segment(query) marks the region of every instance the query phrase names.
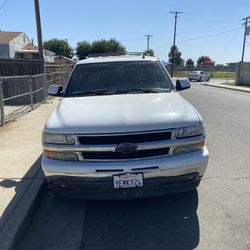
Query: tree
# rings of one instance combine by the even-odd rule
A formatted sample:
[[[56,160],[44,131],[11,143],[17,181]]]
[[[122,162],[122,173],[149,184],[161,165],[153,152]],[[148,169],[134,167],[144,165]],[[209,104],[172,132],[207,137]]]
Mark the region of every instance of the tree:
[[[107,41],[108,43],[108,48],[110,52],[116,52],[124,54],[126,53],[126,49],[125,46],[123,46],[120,42],[113,38]]]
[[[77,55],[79,59],[83,59],[90,55],[91,54],[110,53],[119,53],[124,54],[126,53],[126,49],[120,42],[113,38],[108,40],[103,39],[94,41],[91,43],[90,43],[86,41],[80,42],[77,44],[76,51],[76,55]]]
[[[154,51],[151,49],[147,50],[146,49],[145,53],[150,56],[154,56]]]
[[[86,57],[93,52],[91,52],[92,50],[92,44],[86,41],[82,41],[77,43],[76,52],[77,57],[81,60],[86,58]]]
[[[125,47],[118,41],[115,39],[106,40],[104,39],[100,39],[102,40],[97,40],[92,43],[92,49],[91,53],[93,54],[106,53],[125,53],[126,51]]]
[[[186,62],[186,67],[194,67],[194,62],[190,57]]]
[[[198,66],[203,65],[215,65],[215,62],[210,59],[210,57],[206,56],[202,56],[198,58],[197,63]]]
[[[45,41],[43,44],[44,49],[50,50],[51,51],[55,53],[57,54],[55,55],[60,55],[64,56],[68,58],[72,58],[74,54],[72,47],[71,47],[67,41],[68,40],[58,39],[52,39]]]
[[[77,43],[76,50],[76,54],[80,60],[85,58],[91,54],[95,54],[112,53],[119,53],[124,54],[126,53],[126,49],[120,42],[113,38],[112,39],[106,40],[105,39],[97,40],[91,43],[84,41]]]
[[[177,47],[178,46],[175,46],[173,45],[170,50],[169,55],[168,53],[169,61],[169,62],[173,64],[180,65],[184,63],[184,61],[181,57],[182,54]],[[174,57],[173,59],[173,55],[174,53]]]

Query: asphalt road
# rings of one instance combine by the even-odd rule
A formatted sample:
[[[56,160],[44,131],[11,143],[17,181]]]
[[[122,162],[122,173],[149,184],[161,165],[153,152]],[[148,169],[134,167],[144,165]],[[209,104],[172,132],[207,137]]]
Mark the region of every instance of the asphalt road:
[[[124,249],[155,249],[159,250],[172,249],[184,250],[195,249],[209,249],[217,250],[240,249],[245,250],[250,249],[250,94],[200,85],[199,83],[192,83],[192,89],[183,92],[183,96],[191,102],[200,112],[204,118],[207,135],[207,143],[210,154],[209,166],[200,187],[196,190],[185,193],[156,198],[124,201],[88,201],[61,199],[55,199],[49,192],[45,193],[44,197],[34,216],[19,249],[61,249],[84,249],[88,250],[103,249],[111,250]]]

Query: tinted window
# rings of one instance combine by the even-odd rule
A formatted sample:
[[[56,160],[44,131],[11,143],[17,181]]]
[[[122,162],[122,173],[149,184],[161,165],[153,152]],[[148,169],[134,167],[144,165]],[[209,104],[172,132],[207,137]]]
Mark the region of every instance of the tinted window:
[[[139,62],[126,62],[106,63],[86,64],[78,65],[74,70],[71,76],[65,95],[67,97],[79,92],[101,90],[103,89],[111,91],[115,91],[139,88],[147,89],[148,88],[158,88],[164,91],[171,91],[173,88],[171,81],[162,65],[158,62],[145,61],[145,62],[137,61]]]

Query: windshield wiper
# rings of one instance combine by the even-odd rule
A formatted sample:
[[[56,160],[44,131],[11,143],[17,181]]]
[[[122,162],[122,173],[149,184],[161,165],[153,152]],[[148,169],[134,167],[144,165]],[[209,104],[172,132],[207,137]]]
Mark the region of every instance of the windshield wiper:
[[[85,96],[94,95],[92,96],[99,95],[106,95],[113,94],[113,92],[108,91],[110,90],[104,89],[97,89],[99,90],[95,90],[81,91],[76,91],[70,94],[72,95],[69,96]]]
[[[88,96],[105,95],[124,94],[128,94],[147,93],[160,93],[169,92],[170,90],[171,89],[159,88],[133,88],[129,89],[125,89],[111,90],[113,91],[106,89],[91,90],[85,91],[76,91],[69,95],[72,96]]]
[[[130,93],[128,94],[135,93],[160,93],[170,91],[170,89],[156,88],[130,88],[132,89],[128,89],[116,90],[115,92],[116,94],[123,93]]]

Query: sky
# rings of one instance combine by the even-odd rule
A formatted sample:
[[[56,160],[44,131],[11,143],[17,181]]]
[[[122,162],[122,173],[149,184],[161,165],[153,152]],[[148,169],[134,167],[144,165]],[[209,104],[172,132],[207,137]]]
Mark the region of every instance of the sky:
[[[93,40],[114,38],[118,40],[131,52],[145,51],[147,43],[145,34],[152,35],[150,42],[150,48],[154,50],[156,57],[164,60],[168,60],[168,53],[173,42],[174,20],[174,15],[169,11],[182,11],[177,21],[177,31],[176,44],[182,54],[182,58],[186,60],[190,58],[197,62],[198,57],[204,55],[208,56],[218,64],[225,64],[231,62],[237,62],[241,60],[244,30],[242,18],[250,16],[250,0],[209,0],[205,1],[201,0],[118,0],[93,0],[89,1],[85,0],[40,0],[40,9],[42,28],[43,40],[53,39],[51,38],[67,39],[72,47],[76,48],[77,42],[85,40],[92,42]],[[32,37],[37,44],[36,26],[33,0],[0,0],[0,29],[3,31],[24,31],[30,40]],[[246,40],[245,61],[250,61],[250,35]]]

